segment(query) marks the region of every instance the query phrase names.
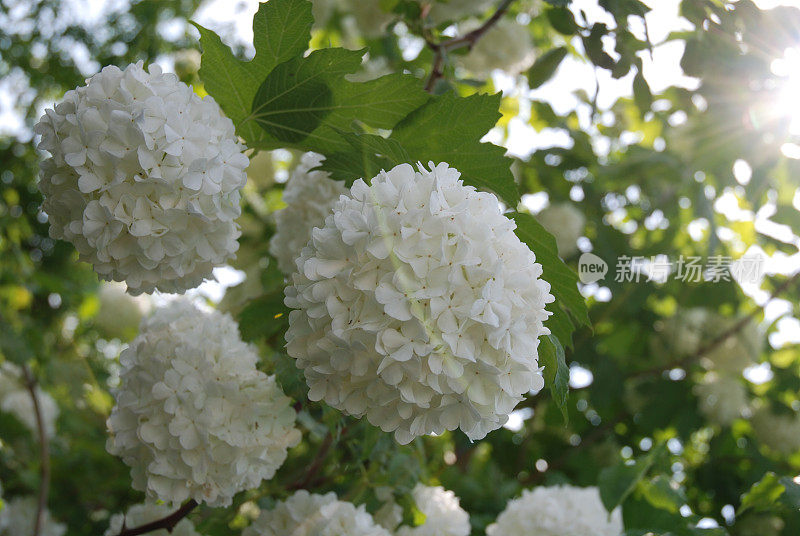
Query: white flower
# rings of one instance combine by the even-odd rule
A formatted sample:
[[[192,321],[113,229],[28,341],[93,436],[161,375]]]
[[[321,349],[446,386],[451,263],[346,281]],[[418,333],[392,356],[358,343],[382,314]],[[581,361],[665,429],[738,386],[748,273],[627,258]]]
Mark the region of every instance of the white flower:
[[[142,503],[131,506],[125,514],[117,513],[111,517],[109,527],[104,534],[104,536],[117,536],[122,531],[123,526],[129,529],[139,527],[146,524],[163,518],[173,513],[176,510],[163,504],[147,503]],[[188,518],[182,518],[169,533],[166,529],[160,529],[146,533],[150,536],[202,536],[195,529],[193,524]]]
[[[704,327],[710,313],[704,308],[692,308],[680,311],[676,314],[664,320],[657,328],[662,333],[661,340],[651,339],[654,351],[662,353],[665,349],[670,355],[666,357],[673,359],[693,355],[698,351],[704,339]]]
[[[395,15],[384,10],[380,0],[342,0],[342,7],[354,17],[358,31],[364,36],[368,38],[377,38],[382,36],[385,32],[389,23],[395,19]]]
[[[500,69],[510,74],[515,75],[527,69],[533,64],[535,57],[533,42],[528,27],[520,24],[512,19],[503,18],[482,35],[467,55],[459,58],[460,64],[467,70],[480,77],[488,77],[492,70]],[[462,25],[461,32],[463,35],[481,24],[476,21],[469,21]]]
[[[93,322],[106,336],[124,339],[129,336],[128,334],[135,331],[144,315],[150,310],[151,305],[150,296],[132,296],[127,293],[123,284],[115,282],[105,282],[100,285],[98,294],[99,302],[99,308]]]
[[[19,367],[9,362],[4,362],[0,367],[0,410],[13,415],[30,430],[34,437],[39,441],[39,433],[37,419],[33,402],[30,392],[24,382],[22,371]],[[37,385],[35,389],[39,408],[48,440],[54,436],[56,431],[56,423],[60,410],[55,400]]]
[[[452,491],[445,490],[442,486],[433,487],[417,484],[412,493],[416,506],[425,516],[424,524],[411,528],[402,526],[397,533],[397,536],[469,536],[471,529],[468,513],[460,507],[459,500]]]
[[[542,324],[549,317],[544,305],[553,300],[534,255],[514,234],[515,223],[501,214],[496,197],[464,185],[455,169],[431,163],[431,171],[402,164],[373,178],[370,186],[360,179],[355,182],[349,196],[342,196],[321,228],[314,229],[311,239],[298,260],[292,284],[286,290],[286,305],[299,310],[290,312],[287,350],[305,374],[311,400],[322,400],[352,416],[363,416],[404,444],[417,436],[459,428],[474,440],[503,425],[516,404],[530,391],[543,387],[542,371],[537,362],[538,337],[549,332]]]
[[[292,173],[283,194],[283,200],[288,206],[275,213],[276,232],[270,240],[269,251],[277,260],[279,268],[285,273],[290,274],[296,270],[295,262],[303,248],[311,237],[312,229],[323,225],[326,218],[341,195],[346,194],[348,190],[342,182],[330,179],[328,173],[321,171],[309,171],[321,163],[323,156],[313,153],[306,153],[297,167]]]
[[[593,487],[583,488],[566,485],[548,487],[538,487],[532,490],[524,490],[521,497],[510,501],[494,523],[487,527],[486,536],[525,536],[529,535],[544,536],[619,536],[623,531],[622,515],[618,507],[610,516],[602,504],[597,488]]]
[[[724,426],[730,425],[733,421],[742,416],[742,412],[748,405],[747,391],[740,378],[727,375],[718,375],[712,372],[707,374],[703,381],[695,385],[694,389],[699,401],[699,411],[712,422]]]
[[[299,443],[300,433],[294,426],[295,413],[274,378],[256,370],[257,355],[255,348],[241,341],[236,323],[228,316],[217,312],[205,313],[186,302],[177,299],[142,322],[140,334],[121,355],[121,387],[115,395],[116,404],[108,421],[111,436],[107,444],[108,451],[121,457],[131,468],[134,489],[145,490],[149,498],[176,504],[190,498],[215,506],[228,506],[236,492],[257,487],[265,479],[270,479],[286,457],[287,449]]]
[[[704,355],[702,362],[706,367],[728,373],[739,373],[749,366],[757,362],[760,356],[764,341],[763,335],[755,322],[751,318],[743,327],[727,338]],[[740,318],[727,318],[712,314],[705,323],[704,330],[707,345],[723,334],[728,332],[740,322]]]
[[[374,521],[363,505],[356,507],[351,503],[337,500],[336,494],[332,492],[324,495],[312,494],[304,490],[299,490],[287,499],[278,503],[273,510],[262,511],[257,520],[243,531],[242,536],[390,536],[389,532]]]
[[[42,162],[40,188],[45,197],[43,208],[50,220],[50,236],[72,242],[84,260],[93,264],[95,270],[104,280],[125,281],[131,294],[154,291],[183,292],[211,276],[212,267],[224,264],[237,250],[240,189],[245,185],[248,160],[234,133],[234,126],[211,97],[200,98],[173,74],[164,74],[156,64],[146,72],[141,62],[122,69],[109,65],[77,89],[67,92],[55,109],[48,109],[34,129],[42,138],[38,148],[52,155]]]
[[[37,500],[33,497],[8,499],[0,510],[0,536],[23,536],[33,534],[38,507]],[[63,536],[68,528],[63,524],[52,519],[49,511],[45,510],[39,536]]]
[[[569,203],[557,203],[546,208],[536,215],[536,218],[547,231],[554,235],[560,256],[565,258],[570,256],[578,250],[577,241],[583,234],[586,221],[584,214],[573,205]]]
[[[761,407],[754,412],[751,422],[756,438],[771,449],[783,455],[793,454],[800,450],[800,417],[795,413],[775,414],[766,407]]]

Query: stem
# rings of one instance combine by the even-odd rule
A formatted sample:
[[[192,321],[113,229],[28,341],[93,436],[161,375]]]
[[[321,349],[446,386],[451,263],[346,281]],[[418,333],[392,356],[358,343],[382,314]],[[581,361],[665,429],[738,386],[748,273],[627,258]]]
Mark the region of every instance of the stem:
[[[28,366],[26,365],[22,367],[26,387],[30,394],[33,406],[39,438],[39,450],[41,479],[38,496],[37,510],[35,522],[32,536],[39,536],[43,527],[44,517],[47,506],[47,501],[49,493],[50,475],[50,459],[48,438],[41,409],[36,391],[36,381]]]
[[[193,498],[185,503],[177,510],[173,513],[165,517],[143,525],[134,528],[126,529],[123,523],[123,528],[118,536],[138,536],[153,531],[161,529],[166,530],[171,533],[175,526],[195,508],[199,505]]]
[[[465,47],[472,48],[479,39],[493,26],[498,22],[507,11],[514,0],[502,0],[493,15],[488,19],[478,28],[469,32],[463,36],[450,39],[444,42],[436,43],[426,37],[426,43],[429,48],[433,49],[434,53],[434,59],[431,73],[429,78],[425,85],[425,91],[432,92],[437,81],[443,77],[443,66],[445,54],[449,51]]]

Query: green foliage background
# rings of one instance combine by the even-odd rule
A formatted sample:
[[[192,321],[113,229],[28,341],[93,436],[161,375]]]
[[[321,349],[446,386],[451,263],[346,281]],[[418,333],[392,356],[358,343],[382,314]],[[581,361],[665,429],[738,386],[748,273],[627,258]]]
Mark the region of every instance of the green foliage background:
[[[797,247],[758,232],[751,221],[729,221],[713,207],[723,192],[734,192],[742,208],[757,211],[772,201],[778,208],[772,219],[800,233],[800,216],[793,205],[800,165],[780,152],[788,137],[786,118],[773,116],[766,104],[777,97],[769,62],[800,41],[800,10],[786,8],[762,11],[749,1],[683,0],[680,11],[697,29],[669,36],[686,44],[681,67],[702,82],[696,91],[672,87],[654,96],[641,72],[641,57],[652,45],[637,38],[627,25],[649,9],[637,0],[600,0],[617,25],[588,24],[559,2],[514,1],[505,17],[527,14],[538,61],[526,74],[531,88],[545,84],[566,56],[579,56],[618,78],[634,71],[633,98],[619,98],[603,118],[591,96],[578,95],[595,110],[590,129],[581,127],[576,114],[558,115],[547,103],[533,100],[530,123],[535,129],[558,128],[568,132],[573,147],[536,150],[527,162],[515,161],[516,181],[503,150],[479,140],[496,124],[504,128],[519,111],[517,97],[496,95],[491,82],[464,77],[449,57],[431,96],[422,89],[435,57],[431,47],[405,61],[394,25],[402,22],[410,32],[438,43],[447,24],[423,25],[419,1],[381,0],[380,7],[395,19],[381,36],[367,39],[346,30],[344,9],[312,28],[311,4],[297,0],[270,0],[255,19],[255,58],[247,61],[207,28],[168,41],[156,29],[159,22],[191,19],[199,1],[139,1],[99,22],[102,32],[76,24],[51,22],[68,5],[54,0],[33,1],[23,18],[31,26],[13,25],[13,1],[1,1],[0,76],[23,76],[32,90],[18,104],[30,126],[40,110],[86,78],[65,49],[77,41],[99,65],[149,61],[190,48],[203,48],[202,68],[180,72],[182,79],[216,98],[249,146],[260,150],[291,149],[291,158],[272,162],[267,175],[292,169],[301,151],[315,150],[328,156],[324,166],[337,179],[349,181],[401,161],[446,161],[461,171],[466,182],[495,192],[512,209],[525,193],[547,192],[551,202],[567,201],[576,187],[584,194],[575,204],[587,217],[586,233],[595,254],[607,260],[621,256],[740,255],[746,246],[758,245],[768,253],[797,254]],[[201,509],[192,516],[202,532],[211,536],[237,533],[248,521],[240,506],[251,500],[266,508],[298,488],[336,492],[343,498],[377,509],[376,486],[394,486],[409,522],[415,515],[407,494],[416,482],[439,483],[458,494],[477,535],[525,487],[561,483],[599,486],[606,506],[622,505],[628,534],[800,534],[800,487],[791,479],[800,472],[800,452],[784,456],[759,443],[745,418],[721,428],[699,414],[694,387],[704,376],[700,360],[678,357],[658,327],[681,310],[700,305],[730,318],[762,311],[734,282],[687,283],[670,279],[664,284],[603,281],[613,297],[607,302],[589,298],[587,313],[573,274],[558,258],[553,240],[529,214],[515,213],[520,235],[535,251],[558,298],[549,338],[541,345],[549,388],[521,404],[534,412],[518,432],[501,429],[472,444],[460,432],[419,439],[403,447],[375,428],[306,399],[306,385],[283,349],[282,279],[266,250],[274,228],[268,213],[280,207],[281,183],[252,176],[245,195],[241,254],[236,266],[245,270],[249,279],[222,304],[240,320],[243,336],[261,346],[265,370],[276,374],[299,410],[304,439],[272,481],[241,495],[231,509]],[[70,535],[101,534],[110,515],[142,499],[130,486],[127,467],[105,452],[105,420],[113,403],[109,390],[118,347],[136,333],[114,340],[96,323],[98,280],[69,245],[49,239],[36,185],[38,157],[28,134],[0,135],[0,357],[31,365],[41,385],[57,399],[62,411],[51,447],[53,471],[49,505],[55,517],[68,524]],[[40,483],[36,441],[13,417],[0,413],[0,479],[6,497],[34,494]],[[795,412],[800,404],[800,348],[765,346],[760,359],[771,366],[772,379],[757,385],[740,378],[753,398],[777,412]],[[382,58],[395,74],[367,82],[351,82],[367,49],[371,60]],[[583,366],[594,374],[591,385],[565,393],[568,364]],[[731,170],[738,159],[749,161],[753,174],[746,186],[737,183]],[[705,217],[710,228],[699,241],[689,237],[688,224]],[[781,293],[798,316],[797,285],[787,285]],[[784,281],[780,276],[766,278],[762,288],[770,293]],[[721,528],[697,529],[700,518],[713,518]],[[669,225],[646,224],[656,211]],[[606,155],[592,142],[602,138],[611,148]],[[686,122],[674,127],[669,120],[681,111]],[[718,230],[726,228],[734,239],[720,240]],[[294,110],[312,96],[315,105]],[[729,504],[737,516],[721,514]],[[577,258],[564,259],[574,270]]]

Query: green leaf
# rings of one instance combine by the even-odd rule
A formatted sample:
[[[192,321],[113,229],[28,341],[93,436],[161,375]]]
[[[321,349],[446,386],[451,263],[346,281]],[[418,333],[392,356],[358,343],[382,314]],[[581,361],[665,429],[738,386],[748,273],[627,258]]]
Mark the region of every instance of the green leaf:
[[[794,509],[800,509],[800,484],[797,484],[793,478],[789,477],[781,477],[779,481],[785,487],[785,492],[781,497],[781,502],[787,506]]]
[[[564,349],[558,339],[551,334],[541,338],[539,351],[540,365],[544,367],[543,373],[545,384],[549,386],[552,397],[561,411],[565,421],[568,422],[568,412],[567,403],[569,387],[569,369],[566,363]]]
[[[534,252],[537,262],[542,265],[543,273],[542,278],[551,285],[551,294],[555,297],[555,302],[549,309],[554,313],[545,324],[561,342],[563,346],[568,347],[572,346],[571,335],[574,327],[569,318],[564,318],[567,310],[580,325],[591,325],[586,304],[577,287],[578,279],[577,274],[558,256],[556,243],[554,238],[531,214],[521,213],[512,213],[508,215],[517,223],[516,235]]]
[[[239,314],[237,318],[242,338],[246,341],[252,341],[264,338],[269,338],[288,327],[288,315],[290,310],[284,303],[284,292],[281,288],[263,295],[250,301]]]
[[[595,65],[606,69],[612,69],[615,65],[615,61],[609,54],[604,51],[603,46],[602,38],[609,33],[606,25],[602,23],[595,23],[592,27],[588,36],[583,36],[582,39],[586,54]]]
[[[352,146],[350,150],[335,153],[326,157],[319,168],[330,173],[332,178],[339,180],[343,180],[349,185],[358,178],[362,178],[368,181],[382,170],[387,170],[401,163],[411,162],[410,157],[400,144],[393,140],[370,134],[358,134],[341,132],[342,139]]]
[[[642,115],[650,109],[653,99],[653,95],[640,67],[633,80],[633,88],[634,100]]]
[[[529,85],[531,89],[537,88],[546,82],[554,75],[563,59],[565,58],[568,52],[567,47],[558,47],[548,51],[537,59],[533,66],[529,69],[528,73]]]
[[[659,475],[649,481],[641,481],[640,488],[644,497],[650,504],[657,508],[668,511],[673,514],[678,513],[682,505],[686,504],[687,500],[686,496],[680,488],[674,487],[668,478],[662,475]]]
[[[565,7],[557,7],[546,11],[547,18],[553,28],[560,33],[567,35],[573,35],[579,32],[579,27],[575,21],[574,17],[571,11]]]
[[[571,0],[544,0],[548,3],[554,6],[560,7],[564,7],[568,6],[571,2]]]
[[[459,171],[465,183],[496,193],[505,203],[515,207],[519,201],[519,193],[510,170],[512,159],[505,157],[505,149],[489,143],[481,143],[480,139],[494,126],[500,117],[499,109],[501,95],[476,94],[466,98],[458,97],[452,91],[433,98],[410,114],[396,126],[389,139],[396,141],[405,149],[412,160],[427,164],[430,160],[436,164],[446,162]]]
[[[259,86],[269,72],[279,64],[297,56],[301,56],[307,48],[313,19],[310,2],[303,0],[272,0],[261,4],[253,20],[255,56],[251,61],[243,61],[235,57],[230,48],[223,44],[217,34],[195,23],[200,33],[200,43],[203,50],[201,66],[199,74],[205,85],[205,89],[218,103],[226,114],[237,126],[237,131],[245,140],[250,140],[257,133],[256,124],[239,125],[250,113],[253,99]]]
[[[776,474],[772,472],[766,472],[762,479],[751,486],[750,490],[743,494],[741,504],[736,515],[740,515],[745,511],[751,508],[758,510],[767,510],[775,506],[779,499],[786,489]]]
[[[422,88],[419,80],[410,75],[392,74],[364,83],[348,82],[344,76],[359,70],[364,50],[353,51],[341,48],[331,48],[314,51],[306,57],[292,59],[277,66],[266,78],[259,88],[252,102],[252,114],[245,121],[254,121],[264,129],[263,136],[250,141],[261,148],[269,149],[289,146],[326,153],[349,150],[348,144],[341,139],[341,131],[350,130],[354,121],[359,121],[376,128],[388,129],[429,98]]]
[[[648,454],[631,463],[625,463],[603,469],[600,473],[598,479],[598,485],[601,499],[607,511],[611,512],[618,506],[622,504],[637,484],[647,473],[657,457],[665,451],[663,445],[659,445]]]

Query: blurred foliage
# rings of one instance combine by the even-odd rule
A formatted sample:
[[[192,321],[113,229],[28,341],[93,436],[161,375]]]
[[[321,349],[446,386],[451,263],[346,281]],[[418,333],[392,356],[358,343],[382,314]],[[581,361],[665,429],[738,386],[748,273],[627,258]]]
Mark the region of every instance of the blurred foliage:
[[[232,509],[200,509],[193,517],[202,532],[211,536],[234,534],[247,523],[245,501],[267,507],[299,487],[322,492],[331,490],[374,511],[380,506],[374,488],[389,484],[403,506],[415,482],[440,483],[458,494],[478,535],[523,487],[566,482],[599,486],[606,506],[622,504],[627,534],[800,534],[800,486],[792,478],[800,472],[800,452],[782,455],[761,443],[744,417],[722,427],[700,412],[695,388],[707,376],[702,360],[679,355],[665,326],[679,313],[699,306],[729,319],[752,313],[761,322],[763,313],[735,282],[622,282],[609,275],[597,285],[585,287],[592,328],[580,327],[566,346],[566,364],[590,370],[592,383],[568,392],[566,425],[556,400],[564,389],[541,392],[520,404],[528,417],[518,430],[501,429],[474,444],[458,433],[422,438],[402,448],[388,434],[306,399],[306,384],[282,348],[287,312],[279,306],[283,280],[266,251],[285,176],[298,160],[295,152],[278,151],[262,166],[252,165],[243,208],[241,250],[235,266],[248,274],[241,286],[231,289],[221,305],[239,318],[244,336],[261,346],[264,370],[276,374],[288,395],[295,399],[304,438],[272,481],[239,496]],[[740,256],[753,245],[774,256],[797,254],[797,241],[777,239],[746,218],[732,220],[714,208],[722,196],[733,197],[740,209],[762,214],[800,233],[800,216],[794,204],[800,160],[786,157],[780,147],[797,141],[788,130],[789,117],[775,110],[782,82],[769,68],[786,48],[800,45],[800,10],[783,7],[762,11],[750,1],[682,0],[680,10],[695,29],[672,33],[666,40],[685,44],[681,67],[700,82],[695,90],[675,86],[655,94],[647,84],[642,61],[655,45],[637,30],[649,8],[639,0],[600,0],[614,24],[587,21],[578,2],[517,0],[505,16],[524,22],[535,45],[537,61],[501,99],[500,138],[508,134],[510,118],[522,117],[537,132],[566,134],[570,144],[543,148],[514,163],[519,194],[547,193],[550,203],[572,202],[587,218],[584,234],[594,254],[607,261],[623,256]],[[69,525],[69,535],[101,534],[110,515],[141,499],[131,488],[127,467],[105,452],[105,424],[122,341],[109,337],[94,320],[99,311],[97,278],[67,243],[50,240],[36,185],[37,160],[29,129],[41,109],[103,65],[168,59],[201,94],[205,92],[192,62],[175,54],[198,46],[197,33],[187,24],[200,2],[182,0],[122,2],[108,8],[97,20],[81,21],[74,2],[0,0],[0,78],[15,81],[10,92],[26,126],[0,136],[0,357],[32,365],[40,383],[61,405],[57,436],[52,440],[53,479],[49,504],[54,516]],[[380,0],[389,21],[379,36],[365,37],[344,4],[335,4],[313,25],[312,47],[369,48],[368,66],[426,79],[435,54],[421,40],[448,40],[451,21],[432,24],[417,0]],[[619,79],[629,77],[632,94],[601,110],[594,95],[577,92],[587,119],[574,111],[560,115],[546,102],[530,96],[525,88],[545,86],[566,58],[583,60]],[[738,377],[753,404],[790,414],[800,410],[800,347],[764,345],[759,359],[772,375],[759,385]],[[0,479],[5,497],[33,494],[39,486],[36,439],[10,415],[0,414]],[[495,93],[493,80],[479,80],[458,66],[461,50],[443,59],[443,77],[434,88],[438,96],[451,90],[461,98]],[[788,319],[800,315],[797,284],[783,289]],[[742,159],[752,171],[749,181],[737,181],[733,166]],[[785,278],[779,275],[765,278],[761,288],[769,295]],[[165,37],[163,23],[181,21],[181,35]],[[720,529],[696,528],[701,517],[713,519]],[[420,46],[418,55],[403,53],[410,41]],[[760,326],[765,337],[777,330],[774,322]],[[367,122],[360,135],[381,134]],[[231,57],[244,58],[243,47],[235,47]],[[545,351],[557,363],[558,347]],[[577,254],[564,260],[577,269]]]

